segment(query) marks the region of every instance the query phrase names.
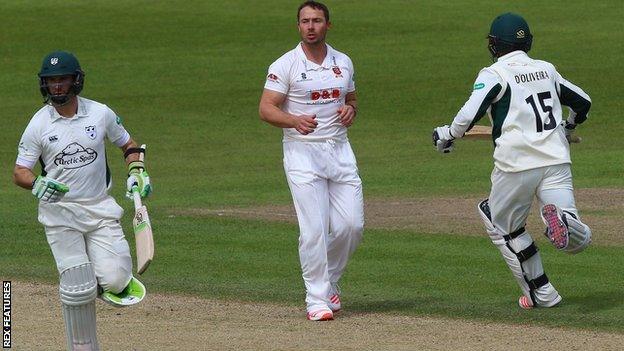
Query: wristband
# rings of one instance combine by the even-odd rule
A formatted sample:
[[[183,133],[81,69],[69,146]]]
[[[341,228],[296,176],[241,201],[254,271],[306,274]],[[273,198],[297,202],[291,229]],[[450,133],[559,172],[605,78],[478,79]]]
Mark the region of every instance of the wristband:
[[[124,158],[127,158],[130,154],[139,153],[144,153],[145,155],[146,149],[144,148],[137,148],[133,147],[127,149],[124,154]]]

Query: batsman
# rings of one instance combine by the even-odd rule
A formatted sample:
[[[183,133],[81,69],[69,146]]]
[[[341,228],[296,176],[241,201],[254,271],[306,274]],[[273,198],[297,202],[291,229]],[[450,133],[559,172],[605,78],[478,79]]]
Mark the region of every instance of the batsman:
[[[39,75],[39,86],[45,105],[34,114],[20,139],[13,181],[21,187],[29,189],[39,202],[38,219],[43,226],[60,275],[59,293],[65,322],[68,350],[99,350],[96,331],[95,301],[97,296],[116,306],[125,306],[139,303],[147,293],[143,284],[133,277],[130,250],[120,224],[123,210],[108,193],[111,186],[111,174],[106,160],[105,143],[106,138],[123,151],[129,171],[128,190],[130,195],[133,186],[138,186],[141,196],[145,197],[151,193],[150,179],[139,156],[142,151],[132,139],[121,123],[121,119],[106,105],[79,96],[83,87],[85,75],[76,57],[69,52],[55,51],[44,57]],[[38,161],[41,165],[41,175],[36,175],[32,170]]]
[[[517,14],[506,13],[494,18],[488,37],[488,48],[495,63],[481,70],[475,82],[472,94],[450,125],[435,128],[433,132],[433,144],[439,152],[448,153],[453,149],[454,140],[463,136],[486,112],[490,114],[494,147],[494,168],[491,175],[492,186],[489,198],[479,203],[478,209],[492,242],[497,246],[517,281],[523,293],[518,302],[521,309],[556,306],[563,299],[544,271],[539,251],[525,225],[534,197],[539,201],[542,220],[546,226],[545,235],[557,249],[573,254],[581,251],[591,243],[591,230],[581,219],[576,207],[573,191],[569,140],[576,126],[586,121],[591,104],[590,98],[582,89],[563,78],[551,63],[528,57],[533,37],[525,20]],[[562,106],[567,106],[569,112],[564,121]]]

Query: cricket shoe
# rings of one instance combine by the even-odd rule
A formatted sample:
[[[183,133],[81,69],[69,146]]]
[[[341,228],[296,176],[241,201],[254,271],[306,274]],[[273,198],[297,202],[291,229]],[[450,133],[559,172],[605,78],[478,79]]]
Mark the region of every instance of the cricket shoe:
[[[331,310],[327,309],[322,309],[311,312],[307,312],[307,319],[313,321],[322,321],[333,320],[333,313]]]
[[[532,309],[535,307],[533,301],[528,297],[524,295],[523,295],[519,298],[518,302],[519,306],[523,309],[527,310]],[[546,305],[538,305],[538,307],[553,307],[560,303],[562,299],[561,295],[557,295],[557,296],[553,301]]]
[[[122,307],[129,306],[137,304],[142,301],[146,294],[146,289],[144,285],[136,278],[132,277],[132,278],[126,287],[121,292],[116,294],[109,291],[105,291],[99,296],[102,300],[116,307]]]
[[[341,310],[341,306],[340,293],[341,295],[340,287],[336,284],[331,284],[331,290],[330,295],[328,299],[329,300],[328,307],[335,313]]]
[[[541,216],[544,223],[547,226],[545,234],[554,246],[558,249],[562,249],[566,248],[568,244],[569,234],[567,226],[562,216],[562,213],[556,205],[552,204],[547,204],[542,207]]]
[[[519,298],[518,302],[519,306],[523,309],[532,309],[534,306],[533,301],[532,303],[531,299],[524,295],[523,295]]]
[[[337,294],[332,294],[331,296],[330,294],[328,306],[331,310],[334,313],[339,312],[341,309],[341,305],[340,296]]]

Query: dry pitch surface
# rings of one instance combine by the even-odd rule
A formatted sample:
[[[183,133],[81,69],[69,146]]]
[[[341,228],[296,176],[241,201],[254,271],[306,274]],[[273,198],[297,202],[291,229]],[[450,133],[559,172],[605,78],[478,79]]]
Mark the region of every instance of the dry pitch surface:
[[[134,308],[118,309],[97,301],[99,337],[102,350],[237,350],[474,350],[620,350],[624,342],[624,335],[567,329],[476,322],[429,317],[410,317],[385,314],[339,312],[335,321],[313,322],[305,320],[302,308],[265,304],[217,301],[192,297],[150,294],[144,302]],[[20,282],[13,282],[13,350],[63,350],[65,341],[60,307],[55,286]]]
[[[461,350],[620,350],[624,342],[624,335],[558,328],[479,322],[433,317],[411,317],[388,314],[340,312],[334,321],[317,323],[305,320],[303,308],[266,304],[212,300],[193,297],[149,294],[145,302],[134,308],[116,309],[98,301],[99,338],[103,350]],[[475,208],[478,198],[444,199],[395,199],[368,202],[366,208],[367,227],[416,229],[420,231],[477,235],[484,235]],[[63,350],[65,341],[61,313],[56,286],[22,282],[13,282],[13,350]],[[623,245],[623,240],[615,231],[614,221],[624,212],[624,191],[612,189],[582,189],[576,193],[581,215],[594,229],[594,243],[601,245]],[[184,214],[203,215],[224,215],[248,218],[295,221],[291,206],[246,209],[195,209]],[[542,230],[535,212],[527,227],[535,234]],[[441,227],[435,227],[440,223],[448,223]]]

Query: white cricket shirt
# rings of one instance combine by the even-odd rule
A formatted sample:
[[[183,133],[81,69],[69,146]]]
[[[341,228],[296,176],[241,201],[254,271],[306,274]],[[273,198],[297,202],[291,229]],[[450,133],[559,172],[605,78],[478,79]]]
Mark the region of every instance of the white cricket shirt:
[[[557,164],[570,163],[569,145],[566,139],[562,121],[562,104],[571,108],[568,121],[579,124],[585,121],[591,102],[589,96],[578,87],[564,79],[550,63],[530,58],[524,51],[515,51],[499,58],[496,63],[482,70],[476,79],[472,95],[456,116],[451,126],[451,134],[456,137],[461,136],[488,111],[493,125],[492,135],[495,144],[494,159],[496,167],[505,172],[515,172]]]
[[[274,62],[269,68],[264,88],[285,94],[286,98],[281,108],[284,112],[295,115],[316,115],[317,127],[313,132],[307,135],[302,135],[293,128],[284,128],[284,140],[314,141],[332,139],[339,141],[347,141],[347,128],[341,125],[338,115],[338,108],[344,104],[346,94],[355,91],[354,72],[352,61],[348,56],[327,45],[327,54],[322,64],[319,65],[307,59],[300,42],[294,49],[286,53]]]
[[[121,123],[121,119],[106,105],[78,96],[78,107],[76,115],[71,118],[65,118],[60,115],[53,106],[45,105],[33,116],[23,134],[19,144],[16,164],[27,168],[32,169],[37,161],[41,162],[44,174],[69,186],[69,192],[63,197],[62,201],[91,201],[101,199],[106,196],[111,183],[110,172],[107,166],[105,148],[105,138],[110,140],[115,145],[121,147],[129,141],[130,136]]]

